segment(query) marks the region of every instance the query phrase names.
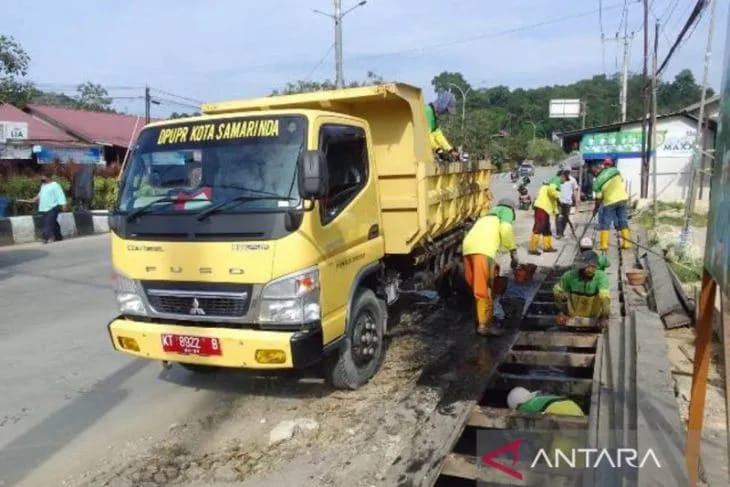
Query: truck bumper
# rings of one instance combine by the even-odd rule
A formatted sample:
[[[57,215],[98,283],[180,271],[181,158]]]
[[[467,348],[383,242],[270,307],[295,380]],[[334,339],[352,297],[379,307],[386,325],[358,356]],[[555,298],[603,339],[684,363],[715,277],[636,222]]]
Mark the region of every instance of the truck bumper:
[[[149,322],[123,317],[117,317],[108,324],[109,335],[115,350],[143,358],[155,360],[235,368],[260,369],[298,369],[306,367],[320,360],[323,355],[322,331],[319,322],[305,331],[294,332],[187,326]],[[217,338],[220,344],[221,355],[201,356],[163,351],[162,338],[164,334],[188,335],[202,337]],[[286,355],[282,363],[261,363],[256,359],[258,350],[281,351]],[[129,339],[133,340],[139,350],[129,346]]]

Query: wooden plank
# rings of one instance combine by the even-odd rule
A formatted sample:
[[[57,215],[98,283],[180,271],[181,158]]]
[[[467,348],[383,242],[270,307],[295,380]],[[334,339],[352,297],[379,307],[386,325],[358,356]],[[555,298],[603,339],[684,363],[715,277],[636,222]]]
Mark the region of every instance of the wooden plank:
[[[576,478],[578,470],[566,468],[549,468],[541,466],[530,468],[530,462],[519,461],[514,464],[506,457],[499,460],[510,468],[522,474],[524,479],[518,479],[487,465],[482,465],[477,457],[455,453],[451,453],[446,456],[440,474],[458,478],[502,485],[547,485],[559,487],[576,485]]]
[[[539,346],[543,347],[551,346],[566,347],[595,348],[598,340],[598,335],[590,335],[566,332],[523,332],[518,335],[515,345]]]
[[[595,357],[592,353],[579,353],[567,352],[545,351],[512,351],[505,358],[505,363],[513,363],[570,367],[589,367],[593,365]]]
[[[658,315],[648,310],[636,309],[633,313],[633,323],[636,334],[636,371],[637,401],[635,406],[637,413],[637,447],[639,451],[645,452],[651,449],[663,465],[660,469],[652,462],[647,462],[643,468],[638,471],[638,485],[688,485],[688,478],[683,459],[684,446],[683,429],[679,409],[674,392],[674,382],[672,377],[663,325]]]
[[[546,430],[561,429],[585,429],[588,424],[588,417],[548,415],[537,413],[528,413],[506,409],[479,406],[475,406],[468,418],[466,425],[481,428],[510,429],[526,430],[531,429]]]
[[[495,389],[509,390],[514,387],[521,386],[526,388],[531,391],[538,390],[548,393],[578,396],[586,396],[590,394],[592,386],[592,379],[562,377],[536,376],[532,375],[528,376],[515,374],[499,373],[496,378],[493,385]]]
[[[663,258],[653,253],[647,253],[645,258],[652,290],[657,312],[662,318],[670,313],[683,314],[687,315],[687,319],[691,323],[691,318],[686,312],[680,300],[677,295],[671,275],[667,264]],[[655,247],[653,250],[658,252],[661,250]]]

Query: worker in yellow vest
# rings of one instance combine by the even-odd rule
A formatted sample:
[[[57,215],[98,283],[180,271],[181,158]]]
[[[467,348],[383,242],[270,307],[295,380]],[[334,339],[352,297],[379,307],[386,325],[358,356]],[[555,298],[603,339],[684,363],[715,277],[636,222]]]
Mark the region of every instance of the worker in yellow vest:
[[[538,245],[541,235],[543,240],[543,251],[547,253],[557,251],[552,245],[551,216],[558,214],[558,206],[560,195],[560,186],[565,180],[565,175],[561,174],[543,182],[541,187],[538,192],[534,205],[534,222],[532,235],[529,247],[528,253],[532,255],[541,255],[538,249]]]
[[[608,250],[609,234],[612,225],[621,232],[622,248],[627,249],[631,247],[630,240],[630,232],[628,222],[628,193],[626,192],[624,178],[614,165],[594,164],[590,167],[594,176],[593,188],[595,201],[594,214],[598,213],[599,217],[598,223],[600,232],[600,242],[598,250]]]
[[[476,310],[478,326],[477,333],[481,335],[500,335],[502,331],[490,326],[493,320],[494,306],[492,291],[492,287],[495,277],[499,275],[499,267],[495,261],[499,248],[506,248],[510,253],[512,268],[516,268],[518,264],[516,251],[517,247],[514,236],[513,225],[515,218],[514,204],[508,199],[503,199],[485,216],[480,218],[468,232],[464,238],[462,250],[464,258],[464,268],[466,280],[473,292],[476,304]]]

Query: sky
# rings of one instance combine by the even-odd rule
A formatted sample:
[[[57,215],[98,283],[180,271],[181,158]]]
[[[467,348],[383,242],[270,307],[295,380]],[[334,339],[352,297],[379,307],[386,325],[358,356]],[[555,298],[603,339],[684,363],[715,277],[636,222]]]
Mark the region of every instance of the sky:
[[[191,111],[194,103],[158,90],[196,100],[210,101],[264,96],[296,79],[334,79],[333,20],[312,10],[332,11],[333,0],[143,0],[118,0],[112,3],[95,0],[34,0],[32,10],[26,2],[4,2],[0,19],[0,34],[13,36],[31,56],[29,78],[45,89],[72,93],[75,85],[88,80],[108,87],[119,110],[143,114],[143,87],[148,84],[162,104],[151,107],[153,116],[165,116],[174,111]],[[643,43],[641,2],[634,0],[369,0],[343,18],[344,72],[346,80],[362,80],[370,70],[389,80],[410,83],[423,88],[427,97],[433,96],[430,80],[441,71],[460,71],[474,87],[502,85],[527,88],[572,82],[602,73],[613,74],[622,67],[623,44],[614,40],[617,32],[622,36],[627,17],[629,34],[635,30],[629,57],[630,72],[641,72]],[[655,16],[663,21],[659,40],[659,60],[664,58],[697,0],[650,0],[651,33]],[[684,42],[668,66],[663,78],[671,80],[680,69],[690,68],[701,81],[710,15],[708,11],[688,41]],[[709,80],[715,90],[721,85],[728,21],[728,0],[716,0],[716,19]],[[358,0],[342,0],[344,10],[356,4]],[[624,5],[628,5],[628,16],[623,15]]]

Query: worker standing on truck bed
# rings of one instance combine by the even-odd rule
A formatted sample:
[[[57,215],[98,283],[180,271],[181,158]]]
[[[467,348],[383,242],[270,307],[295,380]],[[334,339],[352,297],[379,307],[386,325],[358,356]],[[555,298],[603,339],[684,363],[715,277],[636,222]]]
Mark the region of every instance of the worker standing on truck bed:
[[[560,310],[556,318],[557,325],[568,325],[570,319],[578,319],[575,321],[598,321],[598,326],[605,326],[610,313],[610,303],[609,282],[607,274],[599,268],[601,264],[599,256],[594,250],[584,250],[580,256],[577,265],[577,269],[570,270],[563,274],[553,288],[554,299]],[[607,262],[602,263],[607,266]]]
[[[478,324],[477,333],[481,335],[500,335],[501,331],[490,326],[493,319],[494,305],[491,286],[492,288],[494,278],[499,275],[499,267],[495,261],[498,250],[503,247],[510,251],[511,267],[516,268],[518,264],[513,227],[515,216],[514,204],[508,199],[503,199],[485,216],[480,218],[464,237],[463,249],[465,277],[474,294]]]
[[[438,116],[448,113],[455,114],[455,106],[456,102],[455,97],[451,92],[445,91],[440,91],[435,101],[425,106],[426,117],[430,133],[430,139],[432,150],[443,160],[450,160],[448,159],[458,160],[458,153],[449,142],[441,130],[438,123]]]
[[[612,225],[620,232],[622,240],[622,248],[626,249],[630,248],[630,232],[628,224],[628,198],[623,177],[617,168],[612,165],[600,164],[593,164],[591,168],[594,175],[593,189],[595,198],[594,216],[597,212],[599,216],[598,222],[600,233],[600,239],[599,250],[608,250],[609,232]]]
[[[538,245],[541,234],[543,239],[543,252],[556,252],[556,250],[552,245],[551,215],[557,215],[560,193],[559,189],[565,177],[563,174],[561,177],[556,176],[548,180],[544,181],[537,195],[534,206],[534,224],[528,253],[532,255],[540,255]]]

